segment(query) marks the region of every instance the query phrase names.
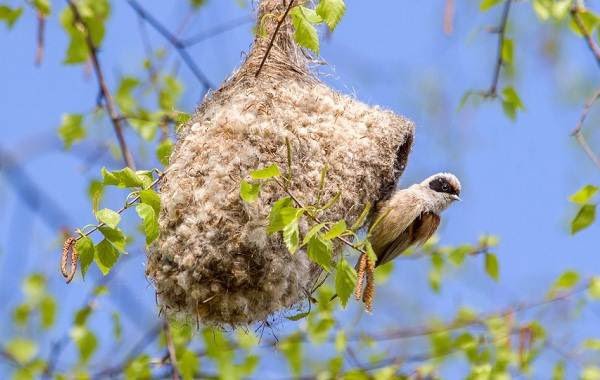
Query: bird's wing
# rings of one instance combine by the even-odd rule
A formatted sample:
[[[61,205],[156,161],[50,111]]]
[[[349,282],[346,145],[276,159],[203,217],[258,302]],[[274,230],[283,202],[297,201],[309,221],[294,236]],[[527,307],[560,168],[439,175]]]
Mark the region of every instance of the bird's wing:
[[[407,230],[413,223],[423,212],[423,203],[414,192],[411,188],[403,190],[399,191],[378,210],[375,219],[382,217],[384,218],[370,231],[370,239],[374,250],[378,258],[378,264],[383,262],[382,259],[385,255],[387,261],[391,260],[394,256],[386,257],[396,252],[400,253],[408,247],[403,243],[409,239],[412,232]]]
[[[412,245],[425,243],[436,231],[440,223],[440,218],[437,214],[430,212],[425,212],[418,216],[405,230],[401,232],[399,236],[385,247],[378,256],[378,260],[376,266],[382,265],[388,262],[404,252],[408,248]]]

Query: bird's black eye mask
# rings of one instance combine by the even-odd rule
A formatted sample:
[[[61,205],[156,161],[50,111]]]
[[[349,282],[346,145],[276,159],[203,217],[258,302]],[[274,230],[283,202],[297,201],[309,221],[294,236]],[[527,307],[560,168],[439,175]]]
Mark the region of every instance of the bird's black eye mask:
[[[450,183],[444,178],[434,178],[429,184],[429,188],[437,192],[446,193],[455,195],[459,196],[459,190],[457,189]]]

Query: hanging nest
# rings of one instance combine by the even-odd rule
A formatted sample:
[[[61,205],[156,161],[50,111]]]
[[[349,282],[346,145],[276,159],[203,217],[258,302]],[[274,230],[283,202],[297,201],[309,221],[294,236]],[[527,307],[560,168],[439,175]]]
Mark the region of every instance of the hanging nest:
[[[293,42],[293,27],[288,19],[282,23],[260,74],[256,76],[277,25],[287,8],[281,0],[264,0],[259,4],[258,19],[261,30],[243,64],[219,89],[208,96],[188,123],[182,128],[161,187],[160,237],[150,250],[146,273],[156,286],[159,302],[166,313],[186,315],[206,323],[220,325],[238,325],[263,320],[273,313],[292,307],[302,301],[321,273],[302,250],[291,256],[278,233],[269,236],[266,231],[270,206],[286,194],[276,185],[264,187],[260,198],[251,204],[242,201],[239,194],[240,183],[252,170],[273,164],[287,167],[287,138],[293,150],[292,168],[294,175],[291,191],[308,204],[314,203],[320,181],[320,174],[325,165],[329,168],[323,193],[326,200],[341,191],[339,201],[321,217],[325,220],[336,221],[344,218],[349,224],[356,220],[367,202],[375,203],[388,195],[403,171],[412,145],[414,126],[412,122],[389,111],[367,105],[331,89],[321,82],[310,72],[308,55]]]

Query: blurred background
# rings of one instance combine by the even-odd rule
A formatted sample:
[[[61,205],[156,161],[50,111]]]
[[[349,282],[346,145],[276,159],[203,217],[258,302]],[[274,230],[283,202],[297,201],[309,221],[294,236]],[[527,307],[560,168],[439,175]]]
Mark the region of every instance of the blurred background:
[[[210,337],[206,331],[181,339],[196,356],[184,364],[194,368],[192,377],[317,378],[364,376],[427,378],[548,378],[564,369],[566,378],[600,379],[600,352],[589,341],[600,337],[600,307],[583,294],[520,311],[519,305],[543,302],[558,277],[566,271],[577,272],[582,284],[600,271],[598,222],[573,235],[570,226],[580,207],[568,197],[587,184],[598,184],[599,170],[570,135],[598,84],[598,65],[584,38],[575,33],[568,11],[542,20],[541,4],[562,2],[512,1],[505,33],[513,42],[512,60],[501,69],[497,91],[512,85],[524,105],[512,119],[502,107],[502,97],[488,100],[474,94],[461,104],[465,92],[487,92],[492,82],[498,54],[498,31],[505,5],[501,2],[484,11],[479,1],[346,1],[347,12],[334,32],[322,31],[320,56],[326,64],[314,67],[324,82],[365,102],[388,108],[413,120],[417,125],[415,145],[399,187],[405,187],[439,171],[453,171],[463,182],[462,201],[446,211],[435,241],[407,258],[396,260],[390,274],[381,273],[373,313],[368,315],[356,301],[344,309],[336,306],[324,339],[312,336],[301,344],[289,337],[316,331],[312,320],[291,321],[279,316],[265,326]],[[173,376],[167,360],[159,361],[165,351],[153,286],[144,276],[145,257],[143,237],[137,232],[135,212],[123,213],[123,227],[136,238],[107,277],[92,265],[84,281],[79,275],[67,286],[58,270],[64,232],[95,222],[89,195],[90,182],[101,178],[100,168],[119,169],[124,167],[109,119],[98,110],[99,89],[90,63],[65,64],[70,38],[60,19],[67,2],[54,1],[44,24],[43,60],[35,64],[39,22],[35,3],[5,0],[0,5],[24,11],[11,27],[0,25],[0,377],[39,378],[146,378],[148,368],[154,378]],[[170,42],[125,1],[112,1],[98,53],[109,89],[116,93],[124,77],[137,77],[136,101],[150,109],[158,107],[151,77],[152,70],[159,71],[157,86],[171,92],[176,109],[191,114],[205,93],[204,86]],[[178,39],[215,89],[241,62],[253,39],[254,5],[243,0],[169,1],[146,0],[140,5]],[[467,308],[477,314],[496,313],[499,320],[515,319],[514,342],[491,345],[489,360],[471,360],[455,335],[428,334],[402,339],[392,335],[430,322],[447,323]],[[172,127],[142,134],[146,127],[125,125],[125,135],[140,170],[161,167],[154,152],[162,134],[174,137]],[[481,238],[499,262],[499,279],[486,265],[487,255],[470,255],[457,266],[446,254],[466,243],[478,248]],[[58,132],[65,114],[82,114],[87,136],[67,150]],[[599,112],[592,107],[583,129],[589,145],[600,153]],[[494,326],[484,323],[468,330],[482,352]],[[107,188],[101,207],[120,208],[127,193]],[[496,371],[504,344],[509,346],[506,371]],[[594,41],[596,22],[592,9],[584,15]],[[457,350],[435,355],[442,338]],[[208,349],[218,340],[226,358]],[[77,329],[76,314],[85,319],[85,330]],[[252,341],[248,348],[237,345],[241,338]],[[529,353],[527,365],[523,365],[523,350]],[[524,330],[539,340],[523,338]],[[168,87],[167,75],[178,83]],[[248,356],[256,357],[256,363],[247,364]],[[539,338],[537,325],[546,332]]]

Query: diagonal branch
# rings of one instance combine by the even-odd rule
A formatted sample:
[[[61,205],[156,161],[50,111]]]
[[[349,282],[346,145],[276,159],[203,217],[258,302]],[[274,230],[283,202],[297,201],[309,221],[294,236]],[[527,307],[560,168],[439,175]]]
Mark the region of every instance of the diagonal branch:
[[[586,11],[578,5],[574,5],[570,10],[570,15],[576,26],[578,30],[583,37],[590,50],[593,54],[595,58],[598,65],[600,65],[600,48],[590,33],[587,29],[581,18],[580,14]]]
[[[290,0],[290,1],[284,13],[279,20],[267,47],[266,51],[255,74],[255,76],[257,79],[265,63],[274,44],[277,35],[280,29],[286,18],[293,6],[295,0]]]
[[[497,97],[497,90],[501,69],[504,63],[503,57],[502,53],[504,44],[507,23],[511,5],[513,0],[506,0],[504,6],[502,15],[500,23],[497,30],[498,36],[497,54],[496,63],[493,73],[493,77],[492,82],[488,91],[483,95],[490,97]]]
[[[576,127],[571,134],[571,135],[575,137],[577,141],[593,163],[600,169],[600,159],[594,152],[587,142],[584,135],[582,131],[584,123],[590,111],[592,106],[600,97],[600,90],[597,90],[594,94],[586,103],[582,112],[579,120]]]
[[[214,87],[211,82],[194,61],[186,49],[186,45],[178,38],[174,35],[154,17],[150,14],[135,0],[128,0],[128,4],[132,7],[134,11],[160,34],[175,48],[183,61],[194,75],[201,83],[205,92]]]
[[[66,0],[73,13],[75,23],[82,28],[85,36],[85,41],[89,51],[90,57],[100,90],[101,95],[104,99],[103,105],[110,118],[119,143],[120,149],[126,165],[135,170],[134,158],[129,150],[123,133],[122,120],[106,83],[99,59],[98,54],[98,50],[93,41],[90,32],[73,0]]]

